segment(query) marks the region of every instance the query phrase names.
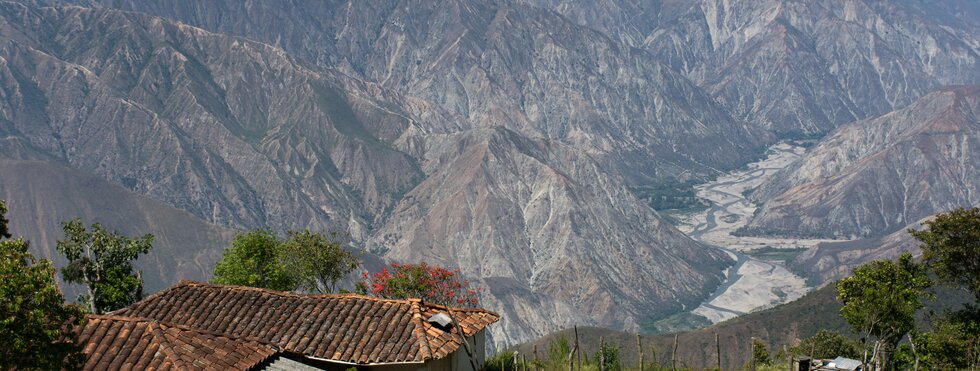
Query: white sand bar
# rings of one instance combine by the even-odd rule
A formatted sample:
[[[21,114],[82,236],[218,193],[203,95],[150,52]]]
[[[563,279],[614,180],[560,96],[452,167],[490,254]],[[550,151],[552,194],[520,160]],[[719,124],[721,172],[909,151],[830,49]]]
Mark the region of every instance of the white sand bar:
[[[767,158],[748,165],[745,169],[734,171],[711,182],[696,186],[698,196],[710,203],[709,209],[683,219],[679,229],[698,241],[719,247],[736,256],[738,261],[734,269],[729,271],[729,280],[713,295],[692,312],[704,316],[715,323],[748,313],[797,299],[810,290],[806,285],[805,280],[786,269],[781,263],[759,260],[746,255],[741,252],[767,246],[778,248],[809,248],[821,242],[832,241],[825,239],[742,237],[732,236],[733,232],[747,223],[752,216],[757,206],[743,196],[745,191],[756,188],[777,172],[799,158],[806,151],[803,147],[781,142],[769,148]]]

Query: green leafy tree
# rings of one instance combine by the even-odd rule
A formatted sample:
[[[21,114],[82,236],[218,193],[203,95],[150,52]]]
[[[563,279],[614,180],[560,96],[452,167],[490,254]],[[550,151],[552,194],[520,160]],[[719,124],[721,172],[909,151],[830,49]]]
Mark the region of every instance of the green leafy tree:
[[[284,270],[288,273],[299,288],[310,292],[325,293],[331,293],[336,291],[338,282],[360,266],[360,262],[357,256],[343,248],[338,240],[336,232],[328,236],[319,233],[313,233],[308,230],[301,231],[290,231],[288,239],[280,246],[278,253]]]
[[[923,258],[926,265],[944,282],[955,285],[959,285],[970,291],[980,301],[980,208],[960,209],[937,215],[935,219],[924,223],[928,227],[921,231],[909,230],[909,233],[922,242]]]
[[[761,340],[757,339],[753,339],[753,358],[754,364],[759,365],[766,364],[770,361],[769,352],[765,344]]]
[[[9,220],[6,217],[7,207],[5,201],[0,200],[0,239],[9,238],[11,237],[8,227]]]
[[[484,367],[484,371],[516,371],[514,364],[515,353],[512,351],[501,351],[486,360],[486,363]]]
[[[600,366],[600,371],[619,371],[623,370],[618,347],[612,344],[606,343],[601,344],[599,349],[594,356],[595,363]]]
[[[943,321],[931,331],[922,333],[918,332],[910,333],[910,342],[903,345],[897,357],[898,361],[896,363],[898,367],[915,369],[918,361],[918,368],[930,370],[955,370],[970,369],[971,340],[969,331],[963,324]]]
[[[10,236],[6,229],[5,204],[0,201],[0,249],[0,314],[0,369],[34,369],[45,370],[78,368],[84,359],[76,342],[75,331],[83,322],[83,310],[76,305],[66,304],[54,278],[56,270],[49,260],[37,259],[28,252],[28,243],[22,239],[4,240]]]
[[[143,282],[140,272],[134,270],[132,264],[140,255],[148,253],[152,248],[154,237],[149,234],[143,236],[131,238],[106,229],[97,223],[91,225],[91,231],[87,230],[79,218],[63,223],[65,239],[57,241],[57,250],[65,256],[69,264],[60,270],[66,282],[85,285],[87,293],[80,295],[78,301],[86,305],[92,313],[100,314],[127,306],[141,299],[143,294]]]
[[[236,285],[271,289],[285,291],[292,291],[297,289],[298,285],[293,275],[287,274],[286,269],[280,261],[280,249],[283,241],[267,228],[236,234],[231,247],[225,250],[222,258],[215,267],[212,282],[220,284]]]
[[[834,331],[824,330],[820,330],[816,334],[801,341],[800,344],[790,349],[790,353],[794,355],[803,355],[810,356],[812,351],[812,356],[819,358],[828,358],[840,356],[857,359],[861,358],[864,350],[860,341],[848,337]]]
[[[871,262],[854,269],[854,275],[837,282],[838,299],[844,304],[840,313],[856,331],[876,339],[872,354],[872,358],[876,370],[884,370],[888,362],[888,357],[902,337],[914,328],[915,313],[923,307],[922,300],[930,295],[925,291],[930,285],[930,281],[923,266],[915,262],[910,253],[903,253],[896,262],[883,260]]]

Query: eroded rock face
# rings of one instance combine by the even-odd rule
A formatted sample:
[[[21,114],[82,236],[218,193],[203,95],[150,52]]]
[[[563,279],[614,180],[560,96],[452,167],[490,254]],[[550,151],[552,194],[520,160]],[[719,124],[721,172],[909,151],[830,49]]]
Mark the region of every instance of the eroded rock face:
[[[980,111],[980,85],[972,85],[942,89],[929,94],[907,107],[876,118],[856,122],[839,128],[821,141],[796,163],[785,169],[753,194],[752,198],[766,202],[748,226],[750,232],[795,235],[877,237],[900,229],[927,216],[959,207],[969,207],[980,203],[980,153],[976,149],[980,144],[980,123],[976,113]]]
[[[503,321],[492,332],[496,344],[508,344],[545,334],[535,324],[546,323],[549,331],[594,321],[611,327],[638,329],[642,320],[696,304],[703,289],[716,286],[721,276],[714,273],[729,260],[721,251],[704,248],[669,226],[624,187],[621,180],[605,172],[587,153],[554,141],[528,139],[504,128],[474,130],[447,138],[434,145],[423,167],[429,176],[396,206],[387,224],[379,230],[369,245],[386,248],[385,256],[397,260],[423,260],[458,266],[471,277],[478,277],[488,290],[483,300],[488,306],[503,310]]]
[[[749,132],[682,76],[642,57],[642,52],[621,49],[598,35],[545,57],[554,69],[573,67],[565,53],[589,54],[592,48],[612,48],[594,53],[619,66],[559,72],[548,70],[526,83],[552,85],[559,90],[536,97],[567,108],[549,107],[556,115],[520,107],[500,88],[462,90],[473,95],[464,109],[434,95],[444,88],[407,88],[423,80],[365,82],[364,76],[378,76],[378,70],[361,76],[305,62],[274,46],[209,31],[149,15],[99,8],[0,3],[0,73],[1,157],[50,163],[95,176],[151,200],[130,203],[141,218],[152,205],[169,205],[192,214],[172,225],[197,225],[205,222],[228,228],[300,228],[350,230],[356,242],[395,261],[431,261],[457,267],[487,290],[484,305],[508,316],[491,334],[499,347],[562,327],[584,323],[635,330],[644,319],[694,304],[717,285],[730,258],[694,242],[664,222],[628,190],[625,174],[645,174],[647,169],[625,166],[626,157],[643,164],[662,163],[679,169],[701,161],[735,161],[714,153],[697,158],[665,149],[669,141],[714,138],[730,144]],[[199,253],[186,277],[207,273],[222,244],[205,240]],[[550,27],[576,27],[539,14],[538,32]],[[578,73],[597,74],[575,89],[562,87]],[[69,198],[64,187],[50,189],[52,202]],[[165,244],[166,261],[186,259]],[[674,155],[657,160],[648,151],[665,151]],[[496,117],[506,110],[520,118],[509,121]],[[29,233],[58,233],[48,226]],[[99,220],[106,210],[83,214]],[[152,263],[142,269],[167,272]],[[503,76],[505,70],[487,67],[487,71]],[[546,129],[560,121],[566,129]],[[630,94],[629,87],[650,89]],[[635,111],[646,119],[628,119]],[[703,174],[715,171],[700,164]],[[410,97],[398,90],[420,93]]]
[[[914,223],[880,238],[826,243],[822,243],[798,256],[791,264],[795,266],[797,271],[804,272],[809,284],[819,287],[832,283],[852,275],[854,268],[874,260],[896,260],[903,252],[910,252],[916,257],[921,256],[920,242],[907,232],[908,228],[920,229],[927,218],[919,222]]]
[[[979,31],[980,8],[975,3],[953,0],[918,2],[847,1],[788,1],[784,0],[738,1],[709,0],[693,1],[609,1],[587,2],[552,0],[527,0],[532,3],[554,9],[571,19],[594,28],[630,45],[647,50],[673,68],[683,72],[729,109],[733,115],[780,135],[798,136],[824,133],[841,124],[880,115],[905,106],[934,88],[945,85],[980,82]]]
[[[123,0],[78,1],[163,16],[213,31],[238,35],[282,47],[287,52],[323,67],[335,68],[413,97],[420,97],[463,117],[468,128],[503,126],[527,136],[561,140],[591,153],[634,184],[678,178],[705,178],[752,160],[773,137],[730,116],[727,111],[684,76],[664,66],[653,53],[617,42],[598,32],[575,24],[547,9],[512,2],[456,0],[450,1],[335,1],[311,3],[261,0],[204,2],[176,0],[154,2]]]

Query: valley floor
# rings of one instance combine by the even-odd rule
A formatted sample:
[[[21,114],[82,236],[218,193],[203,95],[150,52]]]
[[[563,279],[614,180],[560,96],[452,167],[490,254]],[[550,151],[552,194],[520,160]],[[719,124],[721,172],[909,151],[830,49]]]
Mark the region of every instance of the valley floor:
[[[714,323],[797,299],[809,291],[804,279],[787,269],[783,261],[766,260],[750,256],[751,251],[762,248],[770,248],[791,250],[811,247],[819,243],[832,240],[815,239],[748,237],[733,236],[733,232],[748,222],[757,206],[746,198],[745,194],[759,186],[767,179],[800,157],[805,152],[805,148],[785,142],[781,142],[769,148],[767,158],[720,177],[716,180],[696,186],[698,196],[711,204],[707,210],[681,218],[679,229],[700,242],[718,247],[729,253],[738,262],[726,272],[728,279],[716,292],[691,313],[705,317]]]

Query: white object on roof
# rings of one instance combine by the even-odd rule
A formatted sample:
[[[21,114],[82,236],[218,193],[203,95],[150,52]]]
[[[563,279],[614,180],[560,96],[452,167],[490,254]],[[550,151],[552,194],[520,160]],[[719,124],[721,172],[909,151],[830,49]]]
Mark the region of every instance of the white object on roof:
[[[440,312],[432,316],[428,319],[428,322],[438,324],[438,326],[442,328],[446,328],[452,323],[452,319],[444,313]]]
[[[851,359],[843,357],[837,357],[832,361],[833,367],[838,369],[851,370],[858,370],[862,364],[862,362],[858,360]]]

